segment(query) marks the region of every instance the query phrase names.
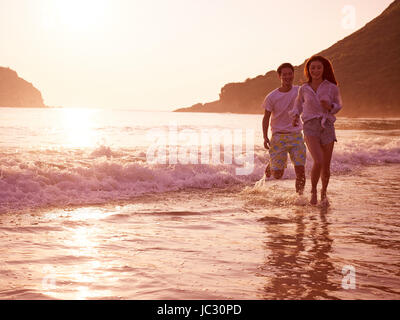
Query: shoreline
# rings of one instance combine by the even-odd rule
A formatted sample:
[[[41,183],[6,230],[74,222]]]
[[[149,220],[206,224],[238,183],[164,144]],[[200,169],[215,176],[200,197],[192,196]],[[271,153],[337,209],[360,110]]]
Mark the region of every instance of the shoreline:
[[[33,107],[35,106],[28,107],[30,106],[18,107],[2,106],[0,106],[0,108],[18,109],[46,109],[57,108],[61,108],[63,107],[59,107],[43,106],[37,106]]]

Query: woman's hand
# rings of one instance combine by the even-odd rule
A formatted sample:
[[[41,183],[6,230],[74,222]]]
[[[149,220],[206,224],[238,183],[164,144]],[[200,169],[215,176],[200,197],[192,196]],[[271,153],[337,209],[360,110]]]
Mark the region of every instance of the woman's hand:
[[[295,115],[294,120],[293,118],[292,124],[294,127],[298,126],[299,120],[299,115]]]
[[[332,107],[332,106],[328,101],[324,100],[320,100],[320,103],[322,107],[328,111],[331,111]]]

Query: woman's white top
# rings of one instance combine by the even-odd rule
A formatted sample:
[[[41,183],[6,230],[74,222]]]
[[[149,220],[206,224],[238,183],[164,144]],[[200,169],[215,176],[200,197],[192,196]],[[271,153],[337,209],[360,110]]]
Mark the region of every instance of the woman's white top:
[[[335,115],[342,107],[341,97],[338,86],[325,79],[319,86],[315,92],[312,88],[309,83],[303,84],[300,88],[292,109],[289,113],[291,117],[295,117],[296,115],[300,115],[303,122],[316,118],[321,118],[321,123],[324,128],[325,121],[330,120],[333,124],[336,120]],[[322,107],[320,100],[326,100],[332,107],[331,112]]]

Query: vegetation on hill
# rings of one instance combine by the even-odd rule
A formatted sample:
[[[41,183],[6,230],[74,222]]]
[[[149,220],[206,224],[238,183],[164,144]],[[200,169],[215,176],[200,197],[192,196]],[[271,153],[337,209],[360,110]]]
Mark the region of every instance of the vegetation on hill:
[[[341,92],[344,107],[340,113],[341,116],[363,117],[376,116],[400,116],[400,84],[398,80],[400,72],[400,0],[395,0],[383,13],[362,28],[318,54],[325,56],[332,62]],[[276,71],[270,71],[265,74],[243,82],[226,84],[221,90],[219,100],[203,104],[199,103],[187,108],[183,108],[175,111],[200,112],[262,113],[264,113],[260,106],[267,93],[279,86],[279,80]],[[304,81],[303,74],[304,64],[295,67],[295,83],[300,84]]]

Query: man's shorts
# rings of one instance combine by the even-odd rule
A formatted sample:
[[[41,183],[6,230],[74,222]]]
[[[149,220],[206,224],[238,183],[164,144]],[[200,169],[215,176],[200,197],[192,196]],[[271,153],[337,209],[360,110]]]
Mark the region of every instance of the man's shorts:
[[[270,156],[270,164],[271,170],[284,170],[287,166],[287,154],[289,153],[292,162],[294,166],[304,166],[306,161],[306,145],[305,147],[303,136],[301,132],[297,133],[287,133],[283,134],[277,133],[273,134],[271,139],[269,152]]]
[[[309,136],[313,136],[319,138],[320,142],[321,145],[325,145],[337,140],[336,137],[334,125],[331,121],[327,120],[325,123],[325,128],[322,127],[321,122],[321,118],[315,118],[305,122],[303,125],[303,129],[304,135]]]

